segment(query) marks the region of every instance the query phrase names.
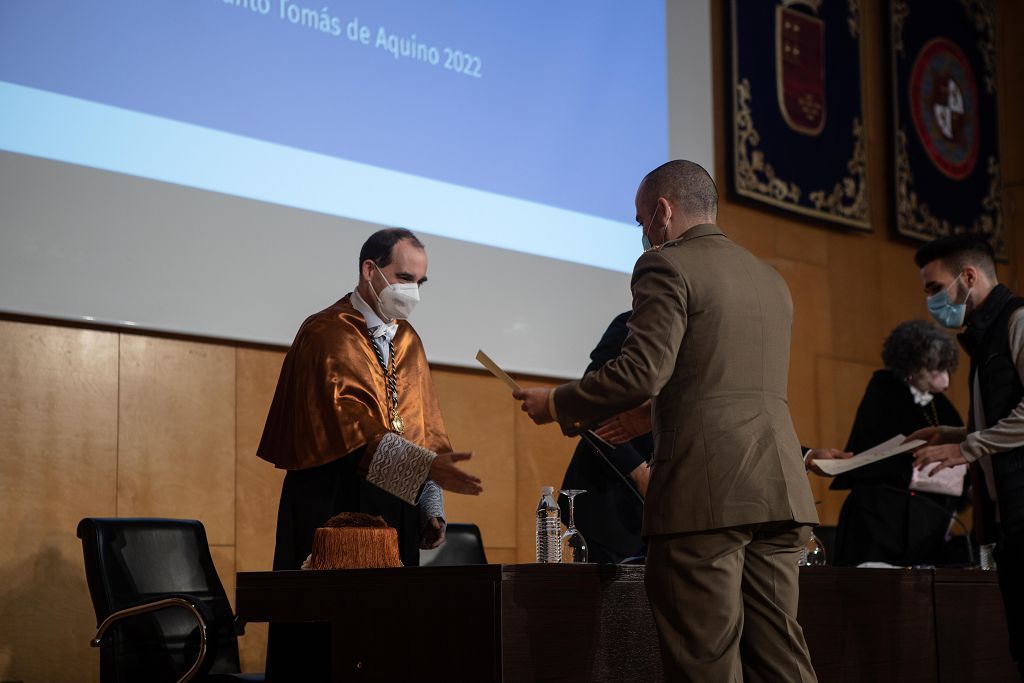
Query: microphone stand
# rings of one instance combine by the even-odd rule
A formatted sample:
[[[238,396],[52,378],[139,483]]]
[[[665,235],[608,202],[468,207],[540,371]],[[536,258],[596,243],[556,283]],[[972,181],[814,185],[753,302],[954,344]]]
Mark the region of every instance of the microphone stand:
[[[940,510],[945,514],[950,514],[953,521],[964,531],[967,548],[969,562],[972,567],[977,566],[975,560],[973,548],[973,543],[970,532],[954,510],[951,514],[940,504],[921,492],[917,492],[903,489],[887,484],[882,484],[881,488],[899,492],[911,498],[925,501],[930,505]],[[919,493],[923,495],[916,495]]]
[[[619,471],[606,455],[600,445],[601,441],[591,430],[584,430],[580,435],[583,439],[600,458],[628,488],[642,505],[644,502],[644,498],[635,487],[634,483]]]

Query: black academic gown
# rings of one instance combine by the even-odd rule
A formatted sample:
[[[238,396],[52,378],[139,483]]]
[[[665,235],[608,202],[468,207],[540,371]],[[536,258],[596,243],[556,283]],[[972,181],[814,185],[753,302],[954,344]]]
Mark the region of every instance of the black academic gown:
[[[901,454],[835,477],[831,489],[851,489],[841,511],[837,530],[835,556],[831,561],[837,566],[852,566],[867,561],[880,561],[898,565],[932,564],[941,563],[945,536],[950,520],[960,501],[960,497],[909,491],[913,459],[912,454]],[[864,451],[902,433],[906,435],[936,423],[942,425],[959,426],[963,424],[956,410],[944,395],[936,394],[933,400],[934,406],[917,406],[906,383],[887,370],[878,370],[872,377],[859,406],[846,448],[855,453]]]
[[[575,524],[589,544],[589,561],[602,564],[615,564],[627,558],[644,555],[644,544],[641,536],[643,504],[634,487],[616,474],[585,441],[580,440],[565,474],[562,489],[582,489],[588,492],[575,497]],[[613,320],[590,356],[591,360],[586,372],[592,372],[618,356],[628,332],[626,323],[632,312],[626,311]],[[653,450],[653,437],[648,433],[613,449],[605,449],[605,454],[619,473],[628,478],[630,472],[649,458]],[[568,524],[568,502],[563,496],[559,500],[563,523]]]
[[[314,532],[328,519],[341,512],[359,512],[381,515],[390,527],[397,529],[401,561],[406,566],[418,566],[420,532],[418,507],[410,505],[368,482],[356,472],[356,464],[361,454],[361,450],[345,458],[312,468],[288,471],[284,480],[279,508],[273,570],[298,570],[311,551]],[[315,683],[330,680],[331,633],[328,626],[322,623],[271,623],[270,628],[266,668],[270,683]]]

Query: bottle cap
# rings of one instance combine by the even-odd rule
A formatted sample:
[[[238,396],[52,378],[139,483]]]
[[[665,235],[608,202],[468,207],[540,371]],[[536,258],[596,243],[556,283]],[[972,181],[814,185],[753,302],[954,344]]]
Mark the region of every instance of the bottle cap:
[[[542,487],[542,492],[541,490],[542,495],[549,495],[553,494],[553,487],[549,486],[544,486],[546,487]]]

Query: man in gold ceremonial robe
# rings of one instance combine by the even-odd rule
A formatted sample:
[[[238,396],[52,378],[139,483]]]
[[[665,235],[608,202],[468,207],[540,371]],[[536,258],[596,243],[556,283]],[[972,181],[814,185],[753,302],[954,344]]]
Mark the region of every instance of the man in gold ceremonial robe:
[[[444,541],[442,488],[465,494],[479,494],[481,481],[453,464],[470,457],[470,453],[453,453],[436,399],[430,372],[420,339],[406,319],[418,299],[419,286],[426,281],[427,259],[423,244],[407,229],[384,229],[369,237],[360,253],[360,280],[356,290],[326,309],[309,317],[301,326],[285,359],[258,451],[260,457],[287,471],[279,510],[274,569],[298,569],[309,553],[315,529],[336,513],[346,511],[379,514],[398,531],[403,565],[417,565],[419,547],[436,547]]]
[[[355,290],[330,307],[304,320],[285,358],[257,455],[287,471],[279,505],[274,570],[298,570],[311,551],[314,530],[340,511],[380,514],[397,532],[403,565],[417,565],[419,548],[437,548],[444,540],[445,526],[441,489],[475,495],[481,492],[480,480],[456,466],[471,454],[452,452],[420,338],[406,320],[419,297],[419,286],[426,282],[427,258],[423,244],[407,229],[384,229],[372,235],[362,247],[359,258],[360,280]],[[329,669],[330,633],[317,624],[271,624],[267,669],[272,681],[322,680]]]

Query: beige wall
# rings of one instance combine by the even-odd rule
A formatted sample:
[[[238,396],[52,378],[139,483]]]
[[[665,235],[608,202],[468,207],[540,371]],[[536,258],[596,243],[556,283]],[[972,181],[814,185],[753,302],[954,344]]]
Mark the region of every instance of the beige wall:
[[[0,318],[0,596],[0,680],[81,681],[98,680],[98,654],[87,647],[95,622],[87,592],[75,527],[82,516],[150,515],[198,518],[205,523],[222,581],[233,594],[234,572],[270,568],[281,474],[253,456],[284,351],[81,328]],[[803,443],[842,446],[863,388],[877,363],[884,334],[901,320],[926,315],[911,258],[915,246],[891,237],[889,147],[890,133],[883,0],[864,0],[864,57],[874,235],[846,233],[726,198],[719,221],[733,238],[778,268],[790,285],[797,310],[790,393],[794,418]],[[480,524],[490,560],[497,562],[529,561],[533,554],[532,511],[541,485],[558,485],[574,445],[553,427],[536,428],[523,417],[503,386],[482,373],[436,367],[436,385],[454,446],[476,452],[470,468],[484,478],[486,492],[477,499],[448,496],[449,519]],[[999,1],[1001,127],[1005,220],[1013,257],[1001,276],[1014,287],[1024,260],[1024,166],[1024,41],[1012,40],[1024,26],[1024,4],[1010,0]],[[720,3],[714,3],[717,161],[720,187],[725,187],[727,117],[722,89],[725,69]],[[241,642],[245,668],[261,670],[266,628],[253,624]],[[823,522],[834,523],[841,499],[812,477]],[[963,372],[954,381],[953,401],[964,410]]]

